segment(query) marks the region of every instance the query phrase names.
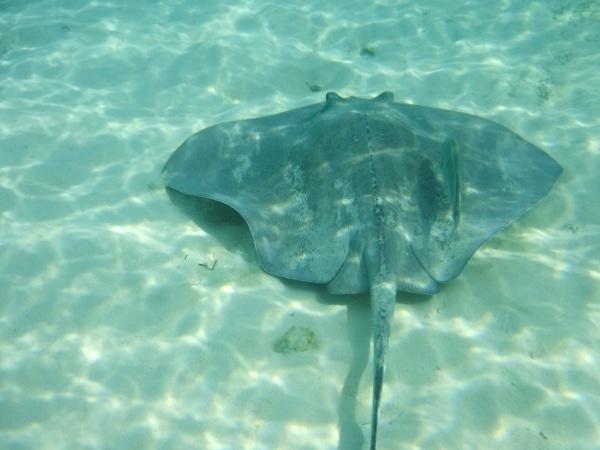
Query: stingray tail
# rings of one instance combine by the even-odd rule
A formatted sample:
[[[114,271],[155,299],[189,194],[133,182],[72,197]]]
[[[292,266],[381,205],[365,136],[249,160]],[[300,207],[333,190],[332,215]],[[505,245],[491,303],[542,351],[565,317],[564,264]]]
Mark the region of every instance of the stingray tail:
[[[371,292],[371,303],[373,322],[374,375],[371,425],[370,450],[376,450],[376,443],[381,393],[383,384],[385,361],[388,348],[389,338],[396,296],[396,284],[387,282],[374,283]]]

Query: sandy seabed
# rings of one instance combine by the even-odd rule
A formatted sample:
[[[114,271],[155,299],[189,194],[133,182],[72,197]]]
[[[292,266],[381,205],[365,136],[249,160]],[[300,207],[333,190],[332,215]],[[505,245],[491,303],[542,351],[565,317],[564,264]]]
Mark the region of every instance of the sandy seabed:
[[[332,296],[317,286],[280,280],[261,271],[248,230],[235,224],[221,227],[218,238],[190,221],[169,200],[161,185],[160,170],[177,145],[199,129],[216,123],[261,116],[323,101],[327,91],[367,98],[391,90],[398,101],[466,112],[496,121],[541,147],[565,168],[549,197],[478,251],[462,274],[431,298],[399,293],[388,358],[377,448],[591,449],[600,447],[600,157],[600,3],[593,1],[428,2],[426,7],[403,1],[360,2],[348,1],[291,2],[243,1],[84,2],[48,1],[0,3],[0,447],[8,449],[122,448],[133,449],[362,449],[368,445],[372,379],[370,363],[362,376],[351,371],[362,344],[369,338],[368,296]],[[319,348],[297,353],[276,353],[273,344],[293,326],[308,328],[316,337]],[[347,399],[341,390],[346,378],[358,385],[356,396]]]

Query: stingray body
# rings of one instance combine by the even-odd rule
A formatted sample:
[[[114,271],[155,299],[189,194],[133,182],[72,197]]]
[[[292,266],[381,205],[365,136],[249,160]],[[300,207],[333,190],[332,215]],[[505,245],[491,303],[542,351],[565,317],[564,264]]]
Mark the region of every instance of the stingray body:
[[[375,449],[384,366],[397,290],[431,295],[460,273],[475,251],[495,234],[527,211],[548,193],[563,169],[550,156],[509,130],[493,122],[467,114],[393,102],[393,95],[387,91],[372,99],[346,98],[328,92],[325,102],[266,117],[212,126],[192,136],[171,156],[164,169],[167,186],[182,193],[219,201],[235,209],[248,222],[263,269],[274,275],[302,281],[325,284],[330,293],[349,294],[370,291],[373,320],[374,378],[370,449]]]

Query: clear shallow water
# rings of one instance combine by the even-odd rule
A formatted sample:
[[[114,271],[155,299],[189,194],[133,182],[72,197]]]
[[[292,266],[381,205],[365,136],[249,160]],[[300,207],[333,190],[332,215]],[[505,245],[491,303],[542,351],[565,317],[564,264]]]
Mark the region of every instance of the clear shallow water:
[[[596,1],[502,2],[498,4],[431,2],[425,8],[411,2],[218,2],[204,7],[190,1],[127,4],[92,2],[80,7],[57,1],[31,3],[3,1],[0,8],[0,448],[201,448],[212,449],[337,448],[340,423],[356,408],[357,428],[367,435],[371,404],[370,363],[350,401],[340,391],[369,324],[363,298],[336,298],[315,287],[281,281],[260,271],[247,231],[234,226],[222,230],[221,242],[197,227],[171,204],[160,186],[159,170],[175,148],[192,133],[214,123],[268,114],[322,101],[326,92],[368,97],[390,89],[397,100],[472,113],[500,122],[544,149],[566,168],[549,198],[479,251],[462,274],[431,299],[399,294],[388,359],[379,434],[379,448],[594,448],[600,446],[600,367],[599,163],[600,7]],[[273,343],[293,325],[310,327],[319,339],[318,351],[283,355],[273,351]],[[213,271],[199,267],[218,261]]]

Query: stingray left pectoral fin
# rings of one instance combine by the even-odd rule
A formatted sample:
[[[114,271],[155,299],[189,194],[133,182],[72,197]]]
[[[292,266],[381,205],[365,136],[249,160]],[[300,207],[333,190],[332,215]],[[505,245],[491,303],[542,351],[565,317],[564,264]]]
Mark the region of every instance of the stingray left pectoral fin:
[[[453,138],[448,138],[443,143],[441,147],[441,163],[444,185],[444,190],[448,199],[452,213],[452,218],[456,227],[460,219],[461,193],[461,175],[460,148],[458,142]]]

